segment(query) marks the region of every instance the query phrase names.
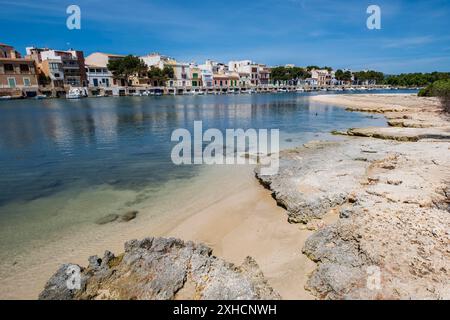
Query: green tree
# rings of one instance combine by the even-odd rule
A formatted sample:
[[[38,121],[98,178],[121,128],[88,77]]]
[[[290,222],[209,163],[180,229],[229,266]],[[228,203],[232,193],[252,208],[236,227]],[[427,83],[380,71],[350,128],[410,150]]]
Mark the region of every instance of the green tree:
[[[440,98],[443,108],[444,112],[450,113],[450,80],[437,80],[433,85],[433,95],[434,95]]]
[[[429,85],[425,88],[419,91],[418,95],[421,96],[432,96],[439,97],[440,100],[444,111],[448,113],[450,113],[450,79],[445,79],[447,80],[439,80]]]
[[[164,76],[168,78],[169,79],[174,79],[174,71],[173,67],[169,66],[170,65],[165,65],[163,69],[163,72]]]
[[[166,66],[162,69],[159,68],[154,66],[151,66],[147,73],[147,77],[151,79],[151,80],[154,84],[155,82],[159,85],[164,85],[167,80],[172,79],[173,79],[174,75],[174,71],[172,67],[168,66]]]
[[[335,78],[338,80],[344,80],[344,73],[341,69],[337,69],[339,70],[336,70],[335,74]]]
[[[450,79],[450,73],[436,72],[430,73],[416,73],[393,75],[389,75],[385,77],[384,82],[386,84],[394,86],[411,86],[420,87],[429,85],[437,81],[442,80]]]
[[[347,81],[347,82],[352,80],[353,75],[352,75],[351,71],[346,71],[345,73],[344,71],[343,80],[343,81]]]
[[[129,83],[130,78],[132,75],[136,75],[140,77],[146,74],[148,70],[147,66],[145,64],[142,60],[137,57],[130,55],[126,56],[126,57],[109,61],[107,67],[113,74],[114,78],[120,78],[124,79]]]
[[[311,65],[306,67],[307,71],[310,71],[315,69],[319,69],[321,68],[315,65]]]
[[[272,81],[289,81],[296,82],[301,79],[305,79],[311,76],[311,73],[306,70],[305,68],[297,67],[290,67],[278,66],[280,67],[276,67],[272,68],[271,73],[271,77]]]

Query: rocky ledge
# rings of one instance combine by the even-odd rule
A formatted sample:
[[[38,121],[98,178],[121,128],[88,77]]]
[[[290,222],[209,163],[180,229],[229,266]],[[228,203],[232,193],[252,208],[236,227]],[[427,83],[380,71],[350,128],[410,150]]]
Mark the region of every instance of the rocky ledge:
[[[406,143],[366,138],[351,138],[341,142],[312,142],[299,149],[282,152],[279,173],[274,176],[263,176],[257,172],[257,176],[264,185],[272,190],[274,198],[287,209],[288,221],[306,223],[309,230],[318,230],[305,243],[302,252],[318,264],[316,271],[311,275],[307,288],[320,298],[333,299],[369,299],[450,298],[450,286],[448,281],[450,274],[450,144],[442,142],[426,142]],[[336,222],[327,226],[320,219],[328,214],[336,216]],[[375,288],[367,283],[373,280],[378,283]]]
[[[419,98],[409,95],[313,96],[319,102],[347,106],[349,110],[388,113],[388,119],[410,119],[397,127],[381,128],[352,129],[345,133],[349,137],[337,142],[311,142],[297,149],[280,152],[280,170],[276,176],[263,176],[257,168],[256,175],[263,185],[272,190],[273,196],[280,205],[286,208],[289,222],[306,224],[306,229],[317,231],[305,242],[301,251],[317,264],[317,268],[310,277],[307,286],[318,298],[327,299],[450,299],[450,150],[449,135],[450,129],[448,116],[440,113],[436,100]],[[326,225],[322,217],[334,216],[334,222]]]
[[[269,286],[257,264],[252,258],[248,257],[241,266],[236,266],[212,255],[212,250],[204,245],[174,239],[156,238],[147,238],[141,241],[133,240],[125,243],[125,252],[118,256],[107,251],[102,259],[96,256],[89,258],[89,266],[85,268],[68,264],[64,265],[50,278],[38,299],[49,300],[93,299],[103,300],[108,299],[119,299],[123,300],[136,299],[157,300],[176,299],[233,300],[246,299],[280,299],[279,295]],[[75,287],[67,284],[74,278],[73,270],[80,269],[79,289],[68,289]]]

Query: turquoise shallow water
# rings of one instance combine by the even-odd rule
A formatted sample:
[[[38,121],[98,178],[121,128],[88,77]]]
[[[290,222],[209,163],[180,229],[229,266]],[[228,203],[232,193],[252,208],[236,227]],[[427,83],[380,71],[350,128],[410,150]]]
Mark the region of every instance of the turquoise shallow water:
[[[134,189],[150,184],[157,184],[168,180],[188,177],[195,173],[195,167],[175,167],[170,160],[170,152],[174,144],[170,140],[171,132],[178,127],[192,129],[194,120],[202,120],[204,128],[217,128],[223,131],[228,128],[279,128],[283,133],[307,136],[311,133],[328,132],[333,129],[339,129],[367,124],[384,125],[384,120],[368,119],[366,115],[346,112],[340,108],[311,106],[306,96],[297,94],[187,97],[142,97],[85,99],[78,101],[54,100],[25,100],[0,103],[0,206],[15,201],[28,201],[48,196],[73,186],[109,184],[117,188]],[[0,217],[5,214],[0,208]]]
[[[281,94],[202,96],[95,98],[76,101],[60,100],[28,100],[0,102],[0,231],[0,249],[14,244],[12,238],[19,234],[24,242],[32,240],[36,237],[43,238],[49,233],[64,230],[65,226],[92,222],[100,216],[119,210],[137,207],[141,202],[151,203],[151,198],[163,186],[181,180],[189,179],[198,174],[203,166],[175,166],[170,159],[171,148],[176,144],[170,141],[172,130],[179,128],[192,129],[194,120],[202,120],[204,129],[213,128],[224,129],[280,129],[282,147],[295,146],[336,129],[386,124],[383,117],[349,112],[337,107],[309,103],[308,94],[289,93]]]

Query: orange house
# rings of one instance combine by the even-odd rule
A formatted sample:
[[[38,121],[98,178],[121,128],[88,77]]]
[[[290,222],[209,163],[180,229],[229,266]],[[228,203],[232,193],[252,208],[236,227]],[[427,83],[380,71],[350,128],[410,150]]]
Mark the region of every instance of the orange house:
[[[20,96],[24,95],[29,96],[33,96],[37,94],[38,90],[38,85],[37,72],[34,60],[30,59],[23,59],[20,54],[11,46],[3,44],[0,44],[0,96]]]

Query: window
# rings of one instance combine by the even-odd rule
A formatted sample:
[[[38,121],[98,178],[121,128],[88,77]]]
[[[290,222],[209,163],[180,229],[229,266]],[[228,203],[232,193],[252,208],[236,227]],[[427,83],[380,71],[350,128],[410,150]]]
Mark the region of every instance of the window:
[[[23,78],[23,80],[24,86],[28,87],[32,85],[31,84],[30,78]]]
[[[55,73],[54,75],[57,79],[58,77],[59,79],[60,75],[59,73]]]
[[[21,64],[20,67],[20,72],[23,73],[28,73],[30,70],[29,65],[25,64]]]
[[[16,86],[16,82],[15,78],[8,78],[8,83],[10,88],[15,88]]]
[[[4,64],[4,68],[5,72],[14,72],[14,66],[11,64]]]

